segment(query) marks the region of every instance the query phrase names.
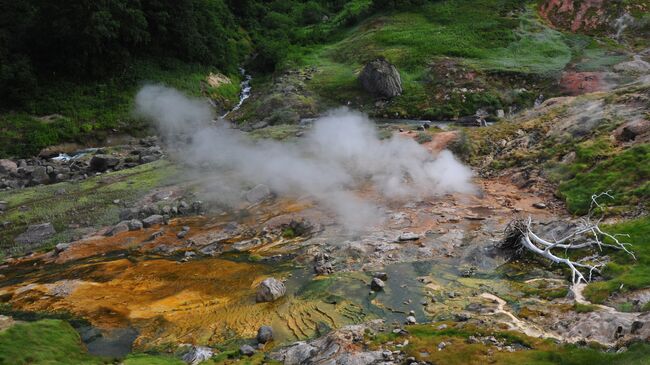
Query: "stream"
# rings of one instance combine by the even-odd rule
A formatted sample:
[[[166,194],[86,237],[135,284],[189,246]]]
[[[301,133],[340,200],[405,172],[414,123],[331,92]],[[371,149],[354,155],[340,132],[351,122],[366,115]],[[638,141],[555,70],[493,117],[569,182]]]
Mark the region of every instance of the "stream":
[[[221,118],[224,119],[231,113],[240,109],[245,100],[246,100],[250,97],[252,90],[251,82],[252,80],[252,76],[246,73],[246,70],[242,68],[239,69],[241,75],[242,75],[243,79],[240,84],[240,88],[241,90],[239,96],[239,100],[237,104],[229,111],[224,114]]]

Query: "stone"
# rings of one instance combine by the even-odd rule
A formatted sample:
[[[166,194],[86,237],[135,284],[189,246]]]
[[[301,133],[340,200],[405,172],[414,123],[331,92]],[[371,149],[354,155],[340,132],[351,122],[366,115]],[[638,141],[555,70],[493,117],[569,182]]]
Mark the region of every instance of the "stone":
[[[164,218],[162,215],[154,214],[142,220],[143,226],[146,228],[156,225],[159,225],[164,223]]]
[[[282,297],[286,294],[286,288],[284,284],[280,281],[274,278],[267,278],[259,285],[257,290],[256,297],[256,302],[271,302],[276,300]]]
[[[448,345],[444,342],[440,342],[437,347],[438,349],[438,351],[444,350],[447,346]]]
[[[417,240],[421,238],[421,236],[415,233],[409,232],[404,232],[398,237],[398,241],[402,242],[406,241],[410,241]]]
[[[408,316],[406,319],[405,323],[409,325],[413,325],[417,323],[416,318],[413,316]]]
[[[130,220],[138,218],[139,214],[139,209],[135,208],[129,208],[122,210],[119,214],[120,219],[123,220]]]
[[[14,161],[6,159],[0,159],[0,174],[8,175],[12,174],[16,174],[18,169],[18,166]]]
[[[505,117],[505,113],[503,109],[498,109],[496,112],[497,119],[498,118],[503,118]]]
[[[614,133],[615,137],[618,141],[625,142],[634,141],[638,137],[643,135],[650,134],[650,120],[640,119],[626,123],[617,129]]]
[[[256,204],[261,202],[270,196],[271,192],[269,188],[265,185],[259,184],[252,189],[246,192],[245,195],[246,200],[250,203]]]
[[[387,281],[388,280],[388,276],[386,272],[378,272],[373,275],[374,278],[377,278],[383,281]]]
[[[373,278],[370,285],[371,289],[376,292],[381,291],[384,289],[385,285],[384,281],[378,278]]]
[[[122,221],[116,225],[106,232],[105,236],[114,236],[120,233],[129,231],[129,227],[128,222],[124,221]]]
[[[8,204],[6,201],[0,201],[0,212],[3,211],[7,210]]]
[[[89,167],[90,171],[99,172],[104,172],[118,165],[120,161],[119,159],[113,156],[107,155],[98,154],[94,155],[90,161],[90,165]]]
[[[240,353],[245,356],[249,356],[249,357],[254,355],[256,351],[252,346],[248,345],[244,345],[240,347]]]
[[[545,203],[541,202],[536,202],[532,204],[533,207],[537,209],[546,209],[547,207]]]
[[[179,232],[178,232],[176,236],[177,236],[178,239],[184,239],[188,232],[186,231],[181,231]]]
[[[54,251],[56,255],[66,250],[70,247],[70,243],[58,243],[55,247]]]
[[[31,173],[31,182],[34,184],[46,184],[50,182],[50,178],[48,174],[47,173],[47,168],[44,166],[35,166],[32,172]]]
[[[41,224],[37,224],[28,226],[27,230],[23,233],[16,237],[15,242],[18,244],[34,244],[39,243],[53,236],[56,232],[52,224],[50,223],[45,223]]]
[[[127,223],[129,231],[134,231],[143,229],[144,226],[142,221],[141,221],[137,219],[132,219],[127,222]]]
[[[272,327],[268,326],[263,326],[258,329],[258,330],[256,338],[259,343],[265,344],[273,340],[273,331]]]
[[[631,326],[630,334],[635,334],[644,326],[644,322],[640,321],[634,321]]]
[[[402,90],[401,77],[396,67],[389,62],[385,58],[381,57],[366,64],[359,76],[359,81],[364,89],[371,94],[383,97],[394,97],[402,94]]]
[[[197,365],[204,361],[209,360],[213,356],[213,352],[211,348],[202,346],[192,346],[189,351],[182,356],[182,360],[190,365]]]

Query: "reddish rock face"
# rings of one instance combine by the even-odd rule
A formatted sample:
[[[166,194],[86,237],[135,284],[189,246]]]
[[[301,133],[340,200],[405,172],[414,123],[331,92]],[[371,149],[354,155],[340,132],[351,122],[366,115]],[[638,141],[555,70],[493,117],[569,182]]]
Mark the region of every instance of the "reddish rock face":
[[[584,0],[580,1],[572,0],[546,0],[540,7],[540,15],[554,26],[559,28],[568,29],[574,32],[581,31],[592,31],[608,26],[613,15],[607,7],[612,5],[603,0]]]
[[[559,83],[564,94],[574,96],[593,92],[606,90],[606,85],[603,79],[603,73],[599,72],[564,72]]]

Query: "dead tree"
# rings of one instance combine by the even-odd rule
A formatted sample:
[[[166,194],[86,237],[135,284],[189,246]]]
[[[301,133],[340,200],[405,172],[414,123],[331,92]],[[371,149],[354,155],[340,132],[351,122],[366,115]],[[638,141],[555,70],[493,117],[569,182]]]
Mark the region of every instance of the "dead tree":
[[[554,263],[567,266],[571,271],[573,285],[591,282],[594,273],[601,274],[601,269],[607,262],[607,257],[600,255],[604,247],[624,251],[636,260],[634,253],[627,248],[632,244],[619,241],[619,237],[630,235],[608,233],[602,230],[599,225],[604,217],[605,209],[598,201],[603,197],[612,198],[608,191],[603,193],[592,195],[589,213],[581,219],[579,226],[571,233],[561,239],[544,239],[534,232],[532,226],[532,218],[514,220],[507,226],[504,239],[500,245],[500,248],[513,251],[515,255],[521,255],[526,252],[531,252],[536,255],[548,259]],[[564,250],[566,252],[570,250],[589,249],[587,248],[598,249],[597,253],[575,261],[565,257],[558,256],[554,251]],[[604,243],[605,238],[609,239],[613,243]],[[594,216],[599,214],[599,218],[594,221]]]

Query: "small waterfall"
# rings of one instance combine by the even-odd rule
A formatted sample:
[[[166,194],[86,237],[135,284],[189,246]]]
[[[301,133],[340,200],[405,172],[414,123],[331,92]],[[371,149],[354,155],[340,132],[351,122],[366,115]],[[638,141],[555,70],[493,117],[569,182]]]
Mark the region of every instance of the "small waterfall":
[[[623,33],[630,25],[634,24],[634,19],[630,14],[626,13],[623,14],[623,15],[615,20],[614,26],[616,29],[615,39],[620,43]]]
[[[224,114],[221,118],[225,118],[231,113],[239,109],[245,100],[249,98],[251,94],[252,86],[251,87],[252,76],[246,73],[245,69],[241,68],[239,69],[241,76],[242,74],[243,79],[240,85],[241,91],[239,97],[239,101],[236,106],[229,111]]]

